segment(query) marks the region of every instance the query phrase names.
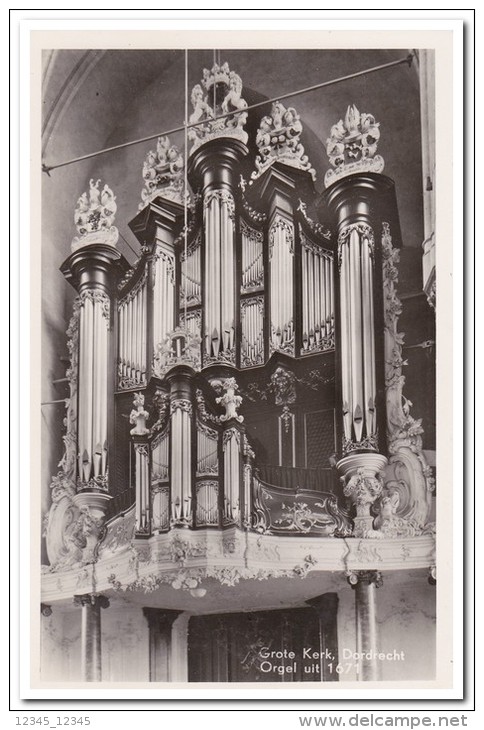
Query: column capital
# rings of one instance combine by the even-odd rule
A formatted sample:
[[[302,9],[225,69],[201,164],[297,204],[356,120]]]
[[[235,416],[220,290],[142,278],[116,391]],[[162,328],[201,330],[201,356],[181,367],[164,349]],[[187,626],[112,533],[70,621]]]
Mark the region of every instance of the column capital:
[[[172,624],[183,611],[159,608],[143,607],[143,613],[148,623],[150,630],[158,630],[162,632],[166,631],[171,628]]]
[[[49,605],[42,603],[41,603],[40,607],[41,613],[43,616],[48,617],[53,614],[52,613],[52,607]]]
[[[201,187],[206,191],[221,189],[233,189],[236,183],[235,176],[235,171],[242,159],[248,155],[249,151],[247,147],[241,140],[227,137],[214,139],[203,144],[189,156],[187,171],[189,180],[194,190]]]
[[[82,247],[70,255],[63,263],[60,268],[67,281],[79,292],[84,289],[98,289],[107,293],[113,291],[116,284],[126,273],[129,268],[129,264],[122,254],[111,246],[104,244]]]
[[[80,595],[74,595],[73,600],[74,604],[82,607],[86,606],[90,606],[94,608],[108,608],[110,605],[109,599],[106,596],[98,594],[82,594]]]
[[[371,570],[365,571],[362,570],[358,571],[350,571],[346,578],[353,589],[354,589],[359,585],[368,585],[374,584],[378,588],[383,585],[383,577],[381,571]]]

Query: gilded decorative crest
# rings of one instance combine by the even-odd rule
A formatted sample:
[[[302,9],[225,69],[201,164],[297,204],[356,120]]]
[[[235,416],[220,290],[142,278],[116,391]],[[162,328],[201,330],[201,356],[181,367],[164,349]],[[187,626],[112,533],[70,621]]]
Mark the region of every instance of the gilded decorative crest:
[[[220,65],[215,63],[211,70],[204,69],[202,82],[193,88],[191,96],[191,102],[194,110],[189,119],[191,125],[197,124],[188,130],[188,138],[193,141],[192,153],[202,144],[212,139],[220,137],[231,137],[240,139],[245,145],[249,137],[243,128],[247,119],[247,103],[242,97],[242,81],[239,75],[230,69],[228,63]]]
[[[80,236],[73,239],[71,246],[73,251],[88,245],[102,243],[115,246],[118,239],[118,230],[113,224],[117,208],[116,197],[106,183],[101,191],[99,188],[101,180],[91,179],[89,191],[82,194],[78,199],[74,215],[74,221]]]
[[[303,129],[299,115],[293,107],[286,108],[281,102],[277,101],[272,106],[271,114],[262,118],[257,134],[256,141],[259,153],[255,161],[256,169],[251,176],[253,180],[261,175],[276,161],[310,173],[314,181],[316,174],[310,163],[300,139]]]
[[[184,159],[177,146],[171,144],[168,136],[163,136],[158,138],[155,151],[149,151],[143,165],[142,175],[144,182],[144,187],[141,193],[142,201],[139,206],[140,211],[149,203],[158,196],[183,204],[184,190]]]
[[[341,178],[359,172],[370,172],[381,173],[384,168],[384,161],[382,157],[376,154],[378,141],[380,137],[379,125],[372,114],[360,113],[355,105],[349,105],[345,117],[332,126],[330,136],[326,141],[326,149],[330,163],[334,169],[330,169],[325,176],[325,184],[328,188],[332,183]]]

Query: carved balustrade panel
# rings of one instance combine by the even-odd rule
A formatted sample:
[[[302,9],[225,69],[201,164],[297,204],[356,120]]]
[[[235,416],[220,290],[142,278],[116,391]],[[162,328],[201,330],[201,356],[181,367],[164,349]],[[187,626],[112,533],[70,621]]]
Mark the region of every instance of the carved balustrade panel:
[[[291,490],[263,483],[256,477],[254,481],[254,530],[265,534],[282,535],[308,535],[326,537],[340,537],[351,534],[352,528],[349,514],[338,505],[337,499],[334,494],[304,489]]]

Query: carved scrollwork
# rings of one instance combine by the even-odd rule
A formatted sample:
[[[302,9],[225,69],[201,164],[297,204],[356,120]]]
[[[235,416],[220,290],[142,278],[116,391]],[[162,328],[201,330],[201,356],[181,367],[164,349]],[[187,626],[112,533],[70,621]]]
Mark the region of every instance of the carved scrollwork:
[[[349,514],[338,506],[335,495],[328,493],[299,489],[294,491],[266,484],[255,478],[254,483],[254,511],[255,515],[254,528],[257,532],[279,535],[296,533],[323,536],[349,536],[352,532]]]
[[[47,550],[52,572],[80,566],[93,559],[93,549],[100,535],[104,520],[95,516],[88,506],[78,506],[75,500],[76,490],[74,485],[62,471],[52,480],[51,487],[52,504],[44,525]]]

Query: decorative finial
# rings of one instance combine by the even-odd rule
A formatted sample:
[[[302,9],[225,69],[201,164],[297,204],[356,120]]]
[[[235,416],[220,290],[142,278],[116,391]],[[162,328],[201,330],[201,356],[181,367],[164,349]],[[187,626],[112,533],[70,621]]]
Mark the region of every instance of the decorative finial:
[[[101,180],[95,180],[91,179],[89,192],[84,192],[78,199],[74,215],[74,221],[80,236],[74,238],[71,244],[72,252],[85,246],[101,243],[115,246],[118,239],[118,229],[113,225],[115,214],[117,209],[116,200],[112,190],[105,184],[101,192],[99,188]]]
[[[190,117],[189,123],[198,125],[188,130],[188,138],[193,141],[192,153],[202,144],[212,139],[220,137],[230,137],[239,139],[245,144],[248,138],[247,134],[243,129],[247,119],[247,112],[242,111],[247,108],[247,102],[241,97],[242,91],[242,81],[239,75],[230,70],[228,63],[221,65],[215,63],[211,70],[204,69],[202,82],[193,88],[191,96],[191,102],[194,110]],[[222,116],[231,112],[238,112],[228,116]]]
[[[384,160],[380,155],[376,155],[378,141],[380,137],[379,125],[372,114],[360,113],[354,104],[347,108],[344,120],[340,119],[331,129],[330,137],[326,140],[326,149],[330,163],[334,169],[329,169],[325,176],[325,184],[328,188],[332,183],[341,178],[359,172],[368,172],[381,173],[384,168]]]
[[[134,425],[134,428],[130,430],[130,435],[147,435],[149,431],[146,426],[146,421],[150,415],[144,408],[144,395],[141,393],[135,393],[133,403],[135,407],[130,414],[130,423]]]
[[[139,206],[140,211],[156,197],[160,196],[179,203],[184,204],[184,159],[177,146],[171,144],[168,136],[158,137],[156,151],[149,151],[144,162],[142,175],[145,182],[141,195],[142,201]]]
[[[255,160],[256,170],[252,174],[252,179],[256,179],[266,171],[272,163],[277,161],[304,171],[309,171],[314,181],[317,175],[313,169],[301,143],[300,138],[303,129],[299,115],[293,107],[286,108],[278,101],[272,104],[271,114],[262,118],[256,138],[256,143],[259,149],[259,153]]]
[[[228,378],[221,382],[222,387],[225,392],[223,396],[216,398],[216,403],[225,406],[225,414],[220,417],[220,421],[223,422],[233,419],[237,420],[239,422],[243,422],[243,416],[237,414],[237,410],[240,406],[242,402],[242,397],[235,394],[238,387],[235,378],[231,378]]]

